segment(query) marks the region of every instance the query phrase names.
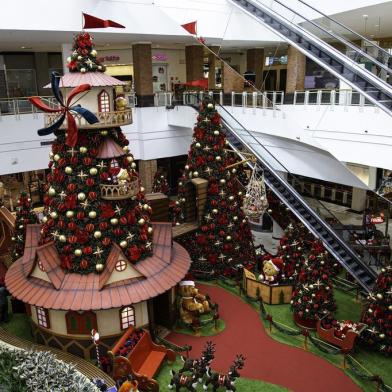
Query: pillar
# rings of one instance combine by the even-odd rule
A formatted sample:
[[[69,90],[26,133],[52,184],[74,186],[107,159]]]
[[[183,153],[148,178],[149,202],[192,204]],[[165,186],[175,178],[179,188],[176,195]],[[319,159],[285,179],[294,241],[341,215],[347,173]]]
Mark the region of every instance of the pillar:
[[[154,106],[153,82],[152,75],[152,60],[151,43],[138,43],[132,45],[133,64],[134,74],[134,81],[135,91],[137,98],[138,106],[142,107],[145,106]]]
[[[36,75],[37,86],[39,95],[48,95],[48,90],[43,88],[43,86],[47,85],[49,80],[49,64],[48,53],[44,52],[34,52],[34,56]]]
[[[72,44],[71,44],[65,43],[67,44],[62,44],[62,48],[61,46],[62,52],[62,56],[63,72],[64,74],[69,72],[69,69],[67,65],[68,64],[67,59],[67,58],[71,56],[72,52]]]
[[[366,189],[362,189],[353,187],[352,197],[351,208],[353,211],[360,212],[364,211],[366,208],[367,197],[367,193]]]
[[[304,90],[305,82],[306,60],[306,56],[299,51],[293,46],[289,46],[288,51],[287,77],[286,84],[286,94],[294,93],[296,89],[297,90]]]
[[[377,168],[375,167],[369,167],[369,180],[368,185],[370,189],[374,191],[377,187]]]
[[[186,81],[189,82],[195,80],[199,80],[203,78],[203,71],[204,59],[203,46],[198,45],[185,46],[186,73]]]
[[[244,81],[242,77],[235,70],[231,68],[228,64],[222,63],[223,81],[223,90],[224,94],[231,94],[231,92],[242,92],[244,89]]]
[[[264,56],[264,49],[260,48],[254,48],[252,49],[248,49],[247,52],[247,66],[246,70],[251,71],[255,73],[255,84],[256,88],[261,89],[262,85],[263,76]]]
[[[208,85],[209,90],[214,89],[216,88],[215,79],[215,70],[217,62],[217,58],[215,54],[219,53],[220,46],[211,46],[210,48],[213,52],[214,53],[209,52],[208,57],[209,68]]]
[[[153,159],[154,160],[141,160],[138,162],[138,166],[139,174],[141,182],[145,189],[146,194],[147,193],[151,193],[152,191],[152,187],[154,179],[154,176],[157,170],[157,160]]]

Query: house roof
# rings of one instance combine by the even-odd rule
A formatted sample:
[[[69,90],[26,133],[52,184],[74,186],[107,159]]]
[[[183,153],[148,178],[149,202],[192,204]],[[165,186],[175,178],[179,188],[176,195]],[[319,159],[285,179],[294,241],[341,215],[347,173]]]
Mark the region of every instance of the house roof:
[[[61,87],[69,88],[76,87],[82,84],[89,84],[93,87],[117,86],[126,85],[126,83],[102,72],[88,72],[84,73],[76,72],[68,72],[61,77],[60,86]],[[48,84],[43,87],[46,88],[51,88],[51,84]]]
[[[105,269],[100,275],[93,273],[82,275],[74,273],[65,273],[61,270],[59,256],[53,243],[38,247],[35,240],[37,236],[36,225],[27,225],[28,234],[26,245],[36,244],[33,246],[27,246],[23,257],[14,262],[7,272],[5,281],[8,289],[13,296],[22,301],[29,304],[50,309],[83,311],[115,308],[137,303],[154,297],[168,290],[184,278],[190,266],[190,257],[187,251],[177,243],[172,244],[171,223],[154,223],[153,255],[137,263],[134,267],[146,278],[138,279],[128,279],[105,285],[114,266],[121,249],[114,246],[105,265]],[[32,269],[35,264],[37,254],[40,259],[48,275],[50,282],[30,276]]]
[[[122,156],[126,155],[125,151],[114,141],[110,138],[105,138],[105,140],[100,144],[99,149],[97,154],[97,158],[104,159],[113,158]]]
[[[1,207],[0,208],[0,219],[4,220],[11,229],[13,229],[15,225],[15,221],[16,219],[14,215],[4,206],[3,206]]]

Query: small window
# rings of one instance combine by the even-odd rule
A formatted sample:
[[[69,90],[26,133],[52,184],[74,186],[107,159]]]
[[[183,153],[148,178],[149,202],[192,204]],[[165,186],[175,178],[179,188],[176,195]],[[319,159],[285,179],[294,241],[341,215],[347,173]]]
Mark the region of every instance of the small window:
[[[48,310],[44,308],[40,307],[37,307],[36,309],[37,315],[38,325],[45,328],[50,328],[49,317]]]
[[[67,333],[72,334],[81,334],[85,335],[90,334],[92,329],[97,329],[97,325],[96,314],[90,311],[84,312],[79,313],[75,311],[66,312],[66,316]]]
[[[124,307],[120,312],[120,316],[121,328],[123,331],[131,326],[135,326],[135,315],[134,308],[131,306],[126,306],[128,307]]]
[[[38,260],[38,266],[41,271],[45,272],[45,269],[41,261],[42,260]]]
[[[116,263],[115,267],[116,271],[120,272],[124,271],[127,267],[127,264],[125,260],[120,260]]]
[[[99,112],[110,112],[110,98],[108,93],[104,90],[102,90],[98,95],[98,104]]]

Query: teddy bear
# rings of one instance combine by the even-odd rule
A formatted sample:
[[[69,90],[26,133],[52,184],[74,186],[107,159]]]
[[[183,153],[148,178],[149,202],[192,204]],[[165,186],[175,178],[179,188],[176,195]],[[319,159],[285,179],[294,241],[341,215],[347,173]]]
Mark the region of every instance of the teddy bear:
[[[259,280],[268,282],[269,283],[277,283],[277,282],[279,278],[279,274],[282,269],[283,265],[283,260],[279,257],[278,257],[270,259],[264,260],[263,265],[263,274],[259,274]]]
[[[193,281],[183,281],[179,283],[179,288],[178,292],[180,297],[179,306],[179,310],[180,316],[182,321],[187,324],[192,324],[194,317],[198,318],[202,314],[208,313],[211,311],[209,302],[206,296],[199,293]]]
[[[119,111],[123,111],[127,108],[128,104],[128,103],[127,99],[123,96],[118,96],[115,100],[116,106],[116,110]]]

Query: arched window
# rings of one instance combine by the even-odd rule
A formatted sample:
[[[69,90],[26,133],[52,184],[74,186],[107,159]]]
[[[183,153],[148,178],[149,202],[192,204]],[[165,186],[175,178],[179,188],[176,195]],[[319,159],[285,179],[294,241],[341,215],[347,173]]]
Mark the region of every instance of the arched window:
[[[120,319],[121,329],[124,330],[128,328],[132,325],[133,326],[135,326],[135,312],[133,307],[132,306],[128,306],[123,308],[120,310]]]
[[[66,317],[67,333],[72,334],[90,334],[92,329],[97,329],[97,324],[96,315],[93,311],[81,312],[81,313],[74,311],[70,311],[66,313]]]
[[[103,90],[98,94],[98,106],[99,112],[110,112],[110,97],[107,91]]]
[[[38,325],[45,328],[50,328],[49,314],[47,309],[41,307],[37,307],[36,310],[37,315]]]

